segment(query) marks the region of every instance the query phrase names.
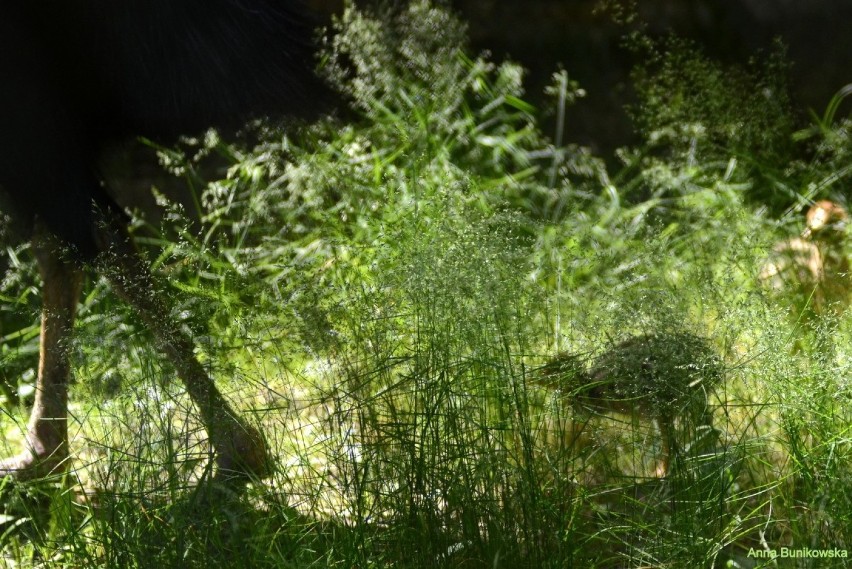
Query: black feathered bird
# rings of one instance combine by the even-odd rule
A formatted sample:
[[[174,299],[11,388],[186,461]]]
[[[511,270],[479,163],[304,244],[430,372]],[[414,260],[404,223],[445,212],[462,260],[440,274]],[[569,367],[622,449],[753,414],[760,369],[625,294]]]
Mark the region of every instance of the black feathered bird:
[[[300,0],[42,0],[34,3],[2,0],[0,18],[0,192],[5,210],[22,238],[30,238],[44,284],[40,359],[35,400],[23,453],[0,463],[0,475],[31,479],[66,467],[67,458],[67,388],[70,370],[68,346],[81,284],[81,269],[91,266],[107,276],[117,294],[130,303],[151,330],[160,350],[171,360],[200,413],[222,473],[263,476],[268,473],[268,457],[261,435],[233,412],[193,354],[192,340],[169,317],[169,308],[127,235],[124,213],[105,189],[98,169],[102,152],[136,134],[165,141],[212,126],[237,126],[255,117],[289,115],[310,118],[322,112],[335,97],[314,74],[313,22]]]

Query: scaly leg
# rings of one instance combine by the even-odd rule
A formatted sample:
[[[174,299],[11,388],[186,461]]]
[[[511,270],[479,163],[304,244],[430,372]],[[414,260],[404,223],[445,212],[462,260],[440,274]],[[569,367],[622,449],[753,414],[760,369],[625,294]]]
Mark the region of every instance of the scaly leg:
[[[102,252],[98,259],[98,268],[103,270],[118,295],[132,306],[152,333],[159,348],[170,360],[184,384],[191,399],[198,409],[216,455],[219,477],[229,478],[264,477],[270,474],[270,461],[264,440],[259,432],[239,418],[218,390],[206,371],[194,355],[194,345],[187,333],[173,320],[168,306],[147,266],[137,252],[122,222],[112,218],[101,228]]]
[[[25,450],[20,454],[0,462],[0,476],[9,476],[22,480],[34,479],[61,472],[67,468],[68,456],[68,438],[67,419],[68,387],[71,371],[69,352],[76,309],[81,290],[82,274],[79,268],[61,257],[58,243],[41,228],[37,228],[32,245],[43,283],[40,346],[40,352],[35,401],[29,422]]]
[[[666,477],[670,472],[672,457],[673,453],[676,453],[678,449],[674,429],[674,423],[672,418],[664,414],[657,417],[656,422],[661,434],[662,441],[661,458],[655,473],[657,477]]]

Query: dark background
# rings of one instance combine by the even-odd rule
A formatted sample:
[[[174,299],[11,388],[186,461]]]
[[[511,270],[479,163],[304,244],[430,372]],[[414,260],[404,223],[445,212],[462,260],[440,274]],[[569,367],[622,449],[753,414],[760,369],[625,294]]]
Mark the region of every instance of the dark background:
[[[527,69],[527,101],[546,109],[549,103],[542,92],[561,65],[588,94],[567,111],[565,142],[586,145],[609,162],[616,147],[639,143],[624,107],[635,100],[630,85],[630,71],[641,59],[625,45],[624,36],[637,29],[657,39],[673,33],[697,42],[709,57],[731,65],[745,65],[751,57],[770,51],[776,38],[781,38],[788,48],[793,109],[804,116],[810,108],[821,114],[831,97],[843,86],[852,82],[852,49],[849,30],[852,19],[852,0],[619,0],[638,16],[629,24],[615,23],[614,10],[600,10],[605,0],[451,0],[450,4],[468,25],[471,53],[488,52],[493,61],[513,60]],[[138,145],[131,144],[106,156],[110,185],[123,187],[120,202],[133,204],[156,226],[163,212],[156,206],[150,190],[152,183],[172,199],[182,203],[191,218],[197,213],[182,180],[165,176],[151,152],[140,153]],[[331,17],[343,10],[343,0],[308,0],[309,5],[330,23]],[[359,5],[402,6],[407,0],[360,0]],[[546,133],[554,131],[555,119],[544,112],[540,124]],[[852,105],[846,101],[839,112],[846,113]]]
[[[640,27],[652,37],[662,37],[672,32],[701,44],[708,55],[725,63],[744,64],[753,56],[770,48],[775,38],[781,38],[787,47],[791,64],[790,81],[794,107],[804,112],[810,109],[822,112],[832,95],[852,80],[852,0],[621,0],[620,4],[636,12],[640,18],[628,25],[615,24],[612,10],[601,10],[602,0],[451,0],[451,4],[467,23],[473,52],[489,51],[496,62],[508,58],[521,63],[529,72],[527,83],[529,100],[534,103],[542,102],[542,91],[561,64],[589,95],[570,111],[568,118],[568,141],[591,145],[597,152],[608,153],[612,148],[632,142],[632,131],[623,107],[632,100],[629,84],[629,72],[636,62],[636,56],[623,46],[625,34]],[[311,0],[312,4],[326,14],[340,10],[342,2],[335,0]]]

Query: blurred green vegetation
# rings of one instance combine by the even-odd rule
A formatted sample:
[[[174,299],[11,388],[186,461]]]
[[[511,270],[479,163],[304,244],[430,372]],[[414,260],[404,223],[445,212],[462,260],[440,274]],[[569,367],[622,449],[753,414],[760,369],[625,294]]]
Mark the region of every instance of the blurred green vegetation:
[[[7,502],[0,526],[5,558],[10,566],[201,567],[758,567],[747,551],[794,547],[852,549],[852,450],[848,430],[852,347],[847,319],[828,316],[804,327],[790,312],[790,297],[763,288],[757,277],[774,243],[802,231],[802,211],[817,198],[845,203],[852,153],[842,91],[822,115],[801,120],[785,94],[783,51],[740,68],[722,67],[682,41],[645,45],[647,65],[635,71],[640,103],[631,110],[645,144],[618,151],[621,167],[613,171],[558,126],[555,141],[543,133],[537,110],[524,101],[523,69],[466,53],[464,24],[440,7],[418,0],[392,16],[347,9],[323,61],[323,73],[347,96],[356,118],[346,123],[332,118],[287,133],[267,124],[254,124],[254,147],[231,144],[214,133],[160,153],[164,166],[200,189],[201,222],[186,222],[178,208],[139,242],[174,291],[175,315],[195,333],[200,356],[239,407],[261,424],[280,461],[275,477],[238,496],[206,489],[207,455],[188,401],[149,343],[144,329],[99,280],[89,283],[78,323],[73,449],[76,473],[36,488],[4,487]],[[684,331],[706,338],[724,363],[725,381],[710,395],[714,432],[709,441],[685,440],[683,463],[665,479],[654,475],[660,442],[651,423],[614,414],[579,422],[559,393],[532,384],[537,369],[562,351],[597,356],[622,339],[660,331]],[[19,249],[2,284],[3,306],[29,315],[20,326],[4,318],[3,357],[7,383],[33,376],[35,275]],[[549,89],[556,117],[584,91],[560,70]],[[233,163],[224,179],[207,181],[197,164],[217,152]],[[18,445],[25,410],[4,411],[8,446]]]

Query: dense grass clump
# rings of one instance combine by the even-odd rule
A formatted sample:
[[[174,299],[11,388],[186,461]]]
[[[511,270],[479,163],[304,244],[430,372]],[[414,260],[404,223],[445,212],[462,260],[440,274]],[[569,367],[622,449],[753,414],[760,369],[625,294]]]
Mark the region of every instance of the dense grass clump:
[[[145,332],[100,282],[90,283],[78,327],[81,339],[76,360],[71,474],[36,486],[4,486],[0,546],[9,565],[57,567],[771,567],[755,554],[783,548],[852,549],[850,414],[850,326],[835,315],[801,327],[783,291],[767,294],[757,278],[773,242],[802,229],[796,215],[810,199],[830,197],[848,175],[849,123],[837,116],[841,95],[821,118],[803,126],[790,111],[776,63],[728,75],[689,46],[670,44],[639,77],[636,123],[648,143],[619,152],[624,167],[612,172],[586,149],[549,140],[536,123],[537,111],[524,101],[522,69],[464,53],[465,26],[445,10],[419,0],[386,18],[348,9],[324,60],[326,72],[350,100],[356,119],[345,125],[332,119],[285,134],[268,125],[255,125],[252,148],[224,142],[214,133],[160,153],[164,165],[196,187],[201,220],[189,222],[174,208],[165,228],[140,239],[157,271],[169,278],[181,319],[199,340],[201,356],[233,400],[261,425],[279,460],[273,479],[252,484],[244,494],[211,485],[208,450],[187,399],[151,347]],[[571,390],[542,380],[542,370],[563,352],[581,357],[583,374],[612,360],[611,349],[634,337],[691,338],[713,375],[701,388],[701,423],[674,416],[677,453],[665,477],[657,469],[662,442],[652,416],[634,416],[617,408],[579,413]],[[606,369],[641,380],[648,369],[691,369],[682,344],[655,341],[652,361],[628,354]],[[4,282],[4,295],[26,299],[34,278],[22,261]],[[581,93],[566,73],[557,73],[551,91],[557,112]],[[222,179],[208,180],[200,164],[216,153],[232,164]],[[10,446],[18,443],[23,413],[8,408],[2,421]],[[29,329],[3,339],[7,352]],[[790,159],[790,176],[778,169]],[[790,211],[777,220],[766,212]]]

